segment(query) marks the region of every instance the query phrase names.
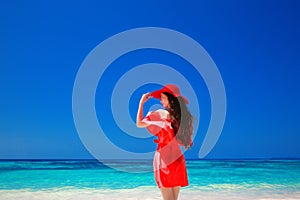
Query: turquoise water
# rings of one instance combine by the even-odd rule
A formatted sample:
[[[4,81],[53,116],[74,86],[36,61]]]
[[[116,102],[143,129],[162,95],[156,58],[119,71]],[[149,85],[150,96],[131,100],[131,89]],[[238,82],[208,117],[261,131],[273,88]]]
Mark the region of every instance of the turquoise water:
[[[19,190],[24,189],[37,190],[59,188],[75,188],[82,189],[86,188],[95,189],[129,189],[152,186],[156,187],[153,176],[153,172],[137,173],[131,173],[119,171],[108,167],[95,160],[68,160],[64,161],[60,160],[49,160],[47,161],[40,160],[36,161],[0,161],[0,190]],[[300,193],[300,160],[267,160],[269,161],[258,160],[187,160],[187,166],[190,185],[186,188],[204,191],[227,191],[236,190],[263,191],[273,193]],[[148,169],[152,169],[152,161],[147,160],[143,161],[112,161],[111,164],[121,166],[125,168]]]

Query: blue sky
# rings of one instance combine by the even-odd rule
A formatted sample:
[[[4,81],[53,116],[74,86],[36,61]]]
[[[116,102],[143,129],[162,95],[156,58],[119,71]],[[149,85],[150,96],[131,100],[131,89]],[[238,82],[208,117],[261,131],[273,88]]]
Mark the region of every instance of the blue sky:
[[[195,40],[204,47],[217,65],[224,82],[227,98],[227,115],[223,131],[216,145],[206,158],[255,158],[300,157],[300,105],[299,83],[300,61],[299,41],[300,29],[300,4],[297,0],[279,1],[234,1],[193,1],[189,2],[177,1],[109,1],[105,2],[97,1],[29,1],[8,1],[0,3],[0,103],[0,158],[93,158],[80,140],[74,124],[72,112],[72,93],[74,81],[81,64],[88,54],[101,42],[113,35],[129,29],[148,26],[169,28],[184,33]],[[175,56],[159,51],[143,50],[122,57],[114,63],[133,65],[153,62],[164,63],[174,67],[181,61]],[[200,130],[195,139],[195,146],[185,155],[189,158],[196,158],[209,122],[210,102],[204,91],[202,101]],[[101,87],[106,88],[100,80],[96,97],[96,109],[100,114],[102,107],[100,100]],[[121,133],[109,137],[125,149],[133,141],[118,140]],[[137,145],[138,151],[156,148],[150,139],[141,145]],[[136,109],[137,94],[130,103],[130,114],[134,117]],[[113,80],[117,70],[112,65],[106,76],[106,80]],[[109,118],[104,122],[106,129],[116,130],[116,124]],[[198,81],[202,78],[194,75],[188,68],[184,73],[190,74],[189,80]],[[140,87],[137,95],[157,86]]]

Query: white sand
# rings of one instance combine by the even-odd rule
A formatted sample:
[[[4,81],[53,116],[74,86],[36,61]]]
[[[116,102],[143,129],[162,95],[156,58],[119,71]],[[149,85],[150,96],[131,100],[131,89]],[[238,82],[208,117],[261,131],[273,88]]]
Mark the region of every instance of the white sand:
[[[85,189],[63,188],[47,190],[38,190],[36,191],[27,189],[17,190],[0,190],[0,200],[57,200],[55,199],[64,200],[71,200],[75,199],[84,200],[158,200],[162,199],[160,193],[158,189],[154,187],[140,187],[135,189],[107,190]],[[204,191],[186,188],[181,190],[179,198],[181,200],[218,200],[241,200],[245,199],[266,200],[273,200],[286,199],[293,200],[300,199],[300,192],[292,193],[270,194],[258,194],[254,192],[249,191],[249,193],[242,193],[223,191],[211,192],[213,191]]]

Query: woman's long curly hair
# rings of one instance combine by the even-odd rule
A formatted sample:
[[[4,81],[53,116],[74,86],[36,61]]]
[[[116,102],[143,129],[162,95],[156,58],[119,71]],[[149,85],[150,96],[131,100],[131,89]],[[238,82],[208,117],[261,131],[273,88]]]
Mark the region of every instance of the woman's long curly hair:
[[[171,124],[173,128],[176,139],[183,144],[186,149],[190,148],[192,144],[191,142],[191,138],[193,133],[193,117],[187,107],[183,98],[181,97],[176,97],[172,95],[173,94],[167,92],[163,92],[168,98],[169,103],[170,107],[168,110],[170,115],[171,123]]]

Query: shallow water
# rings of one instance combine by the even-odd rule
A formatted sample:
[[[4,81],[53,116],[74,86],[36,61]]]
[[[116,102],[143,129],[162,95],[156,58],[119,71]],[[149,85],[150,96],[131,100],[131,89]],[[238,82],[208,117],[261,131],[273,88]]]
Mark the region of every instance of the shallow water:
[[[119,168],[141,171],[149,171],[142,173],[131,173],[119,171],[106,166],[99,162],[94,160],[82,160],[50,161],[41,160],[37,161],[0,161],[0,199],[114,199],[161,199],[159,190],[157,188],[154,181],[152,169],[152,161],[147,160],[125,161],[111,161],[110,166],[116,166]],[[180,199],[300,199],[300,160],[269,160],[267,161],[259,160],[187,160],[187,166],[190,186],[181,189]]]

